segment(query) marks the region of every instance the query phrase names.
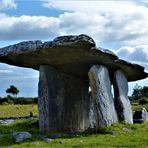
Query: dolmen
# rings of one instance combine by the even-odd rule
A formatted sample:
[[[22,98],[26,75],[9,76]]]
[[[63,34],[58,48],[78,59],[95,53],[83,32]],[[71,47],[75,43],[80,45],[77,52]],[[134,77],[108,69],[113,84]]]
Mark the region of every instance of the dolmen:
[[[118,122],[124,122],[129,124],[133,124],[133,117],[130,102],[127,95],[128,93],[128,82],[147,78],[148,74],[145,72],[143,67],[139,65],[130,63],[119,58],[112,52],[106,49],[97,48],[95,42],[91,37],[82,34],[77,36],[64,36],[58,37],[52,41],[47,42],[35,41],[29,41],[23,42],[9,46],[0,49],[0,62],[22,67],[32,68],[39,71],[38,99],[39,121],[39,125],[40,131],[45,133],[58,132],[83,132],[89,129],[106,127]],[[112,94],[112,87],[114,91]]]

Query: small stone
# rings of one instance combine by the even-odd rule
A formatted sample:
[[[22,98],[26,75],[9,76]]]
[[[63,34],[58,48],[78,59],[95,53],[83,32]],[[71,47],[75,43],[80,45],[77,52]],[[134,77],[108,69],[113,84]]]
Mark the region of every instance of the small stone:
[[[129,129],[127,128],[123,128],[124,133],[125,132],[129,132]]]
[[[62,140],[58,143],[63,144],[64,144],[64,141]]]
[[[48,143],[48,142],[52,142],[52,139],[46,137],[42,139],[44,140],[44,141]]]
[[[14,141],[18,143],[23,141],[25,141],[23,140],[30,139],[32,136],[32,134],[28,132],[13,132],[13,138],[16,140]]]

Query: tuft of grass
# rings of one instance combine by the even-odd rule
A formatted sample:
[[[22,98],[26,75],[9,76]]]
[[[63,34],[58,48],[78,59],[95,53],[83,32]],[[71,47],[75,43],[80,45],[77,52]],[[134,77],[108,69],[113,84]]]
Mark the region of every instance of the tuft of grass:
[[[0,105],[0,117],[16,117],[25,116],[29,116],[30,111],[31,113],[32,111],[33,115],[37,115],[38,113],[37,105],[33,104],[29,105]]]
[[[65,147],[72,148],[70,147],[95,148],[100,148],[125,147],[144,148],[148,147],[148,139],[147,141],[148,133],[148,122],[141,124],[127,125],[129,124],[115,124],[110,127],[103,129],[106,132],[95,134],[75,134],[73,135],[63,134],[62,133],[60,138],[53,139],[51,142],[46,142],[42,140],[43,135],[40,133],[37,127],[32,126],[32,124],[37,120],[33,119],[35,120],[29,119],[31,120],[27,120],[21,121],[19,120],[15,122],[8,125],[0,125],[0,134],[4,135],[4,136],[0,138],[0,146],[3,147],[19,148],[22,147],[34,147],[32,148],[39,147],[44,147],[44,148],[48,147],[59,148]],[[19,143],[15,143],[12,137],[12,132],[14,131],[26,131],[30,132],[33,136],[32,138],[23,142]],[[127,128],[128,130],[129,131],[124,131],[123,128]]]

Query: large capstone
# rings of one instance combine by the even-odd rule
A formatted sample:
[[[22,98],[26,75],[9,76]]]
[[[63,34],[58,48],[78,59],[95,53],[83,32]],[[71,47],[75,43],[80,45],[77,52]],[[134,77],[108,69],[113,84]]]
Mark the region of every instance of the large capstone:
[[[133,122],[132,111],[130,102],[128,98],[128,83],[126,78],[124,74],[121,70],[117,70],[114,75],[114,86],[115,102],[115,107],[117,111],[119,120],[124,122],[127,123],[132,124]]]
[[[91,66],[95,64],[98,64],[105,65],[108,67],[110,75],[114,75],[113,74],[116,69],[122,69],[123,73],[124,71],[126,75],[128,81],[133,81],[146,78],[148,74],[144,72],[144,68],[142,66],[135,64],[130,63],[120,59],[112,52],[106,49],[103,49],[99,47],[96,47],[94,40],[90,37],[86,35],[82,34],[83,35],[71,36],[64,36],[58,37],[52,41],[44,42],[44,43],[40,41],[29,41],[23,42],[2,48],[0,48],[0,62],[1,62],[13,65],[18,66],[36,69],[39,70],[40,65],[49,65],[59,70],[63,73],[77,77],[88,79],[88,72]],[[127,71],[129,72],[127,74],[126,71]]]
[[[40,129],[42,132],[46,132],[46,133],[59,131],[64,132],[78,132],[85,131],[89,126],[89,102],[88,87],[88,83],[81,79],[64,74],[49,66],[40,66],[39,87],[39,99],[38,103],[39,113],[39,123]]]
[[[111,84],[108,71],[106,67],[101,65],[96,65],[92,66],[88,74],[89,76],[90,85],[92,94],[92,98],[94,103],[96,114],[97,112],[97,118],[98,126],[100,127],[104,127],[109,126],[113,123],[115,123],[118,121],[117,116],[114,105],[113,96],[111,92]]]

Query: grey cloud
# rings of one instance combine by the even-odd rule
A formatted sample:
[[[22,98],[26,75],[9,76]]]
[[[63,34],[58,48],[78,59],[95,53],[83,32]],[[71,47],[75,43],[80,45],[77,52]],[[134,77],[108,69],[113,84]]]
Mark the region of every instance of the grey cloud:
[[[139,64],[144,66],[146,69],[147,71],[148,69],[148,45],[140,45],[142,46],[129,47],[125,46],[127,47],[122,47],[117,51],[117,55],[122,58],[126,60],[132,61],[136,63],[140,63]]]

